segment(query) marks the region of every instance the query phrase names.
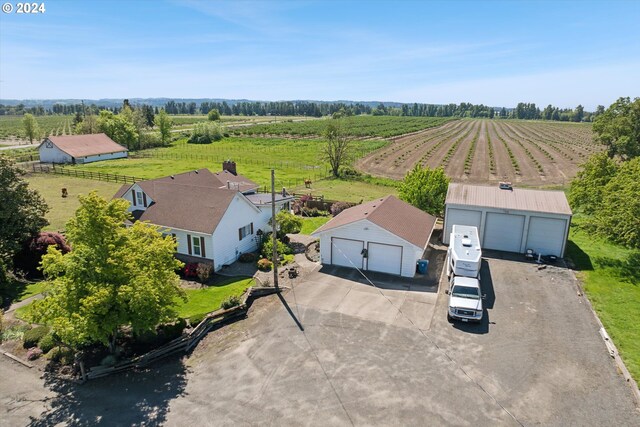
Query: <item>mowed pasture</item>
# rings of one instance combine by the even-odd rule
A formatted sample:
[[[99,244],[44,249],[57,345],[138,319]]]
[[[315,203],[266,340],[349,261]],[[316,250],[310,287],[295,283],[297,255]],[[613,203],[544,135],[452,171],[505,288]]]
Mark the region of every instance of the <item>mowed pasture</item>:
[[[506,120],[466,119],[447,123],[438,127],[395,138],[390,144],[360,159],[356,164],[359,169],[372,175],[400,179],[416,165],[432,167],[443,166],[448,176],[455,182],[488,183],[505,180],[528,186],[545,186],[566,185],[576,174],[580,165],[592,154],[605,148],[594,141],[590,124]]]

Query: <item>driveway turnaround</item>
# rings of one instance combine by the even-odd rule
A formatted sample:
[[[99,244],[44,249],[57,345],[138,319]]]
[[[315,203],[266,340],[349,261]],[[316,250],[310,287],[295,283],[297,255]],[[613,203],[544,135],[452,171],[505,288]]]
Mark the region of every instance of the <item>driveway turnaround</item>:
[[[434,425],[638,425],[640,417],[627,384],[617,372],[599,336],[597,323],[577,292],[571,271],[553,267],[538,271],[535,265],[495,256],[484,262],[482,274],[483,290],[487,295],[485,321],[479,325],[449,323],[446,319],[446,295],[431,288],[379,276],[372,279],[377,288],[350,274],[325,269],[308,276],[284,295],[256,300],[247,319],[209,334],[187,360],[162,363],[148,372],[117,376],[74,387],[45,392],[43,386],[13,387],[20,390],[12,395],[4,380],[0,386],[0,417],[14,425],[30,424],[46,425],[64,422],[73,425],[165,424],[170,425]],[[15,367],[13,376],[32,375],[26,368]],[[4,379],[10,371],[0,368]]]

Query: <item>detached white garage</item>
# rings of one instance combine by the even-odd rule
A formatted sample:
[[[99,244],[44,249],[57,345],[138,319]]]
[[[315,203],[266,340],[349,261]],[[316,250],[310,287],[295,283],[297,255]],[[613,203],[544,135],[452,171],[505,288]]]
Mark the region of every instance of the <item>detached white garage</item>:
[[[564,256],[572,213],[564,193],[559,191],[547,191],[515,188],[503,189],[499,187],[478,186],[461,184],[450,184],[445,203],[445,221],[443,241],[447,245],[453,224],[476,226],[478,229],[482,247],[488,249],[524,253],[529,249],[545,255],[555,255],[560,257]]]
[[[379,272],[408,277],[414,277],[416,270],[416,262],[422,257],[436,222],[436,218],[392,196],[387,197],[352,207],[345,210],[314,232],[313,235],[320,237],[320,247],[321,263]]]

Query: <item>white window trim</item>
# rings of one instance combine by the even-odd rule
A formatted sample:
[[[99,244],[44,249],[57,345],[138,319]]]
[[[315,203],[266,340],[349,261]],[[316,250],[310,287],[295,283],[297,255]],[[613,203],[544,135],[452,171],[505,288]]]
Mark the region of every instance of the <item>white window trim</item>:
[[[135,191],[136,197],[136,201],[137,205],[142,206],[144,205],[144,200],[142,192]]]
[[[202,252],[200,242],[201,244],[200,237],[198,236],[191,236],[192,240],[192,254],[196,256],[202,256]]]

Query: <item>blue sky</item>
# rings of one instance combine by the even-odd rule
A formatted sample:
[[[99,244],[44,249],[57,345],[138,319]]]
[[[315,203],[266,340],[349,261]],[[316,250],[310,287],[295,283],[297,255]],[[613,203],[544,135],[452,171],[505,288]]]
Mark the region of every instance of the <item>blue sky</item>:
[[[161,0],[138,1],[110,0],[80,1],[44,0],[46,12],[40,15],[0,14],[0,99],[180,97],[185,98],[241,98],[265,100],[313,99],[318,100],[370,100],[431,103],[468,102],[499,106],[514,106],[519,101],[564,107],[608,105],[621,96],[640,96],[640,1],[540,1],[534,2],[436,1],[229,1]]]

